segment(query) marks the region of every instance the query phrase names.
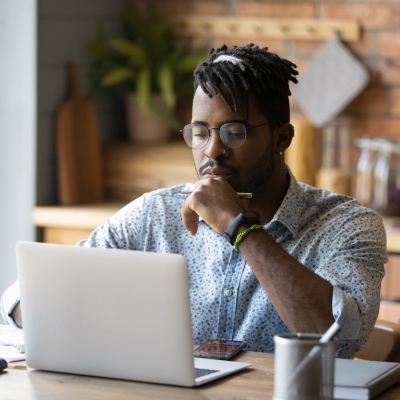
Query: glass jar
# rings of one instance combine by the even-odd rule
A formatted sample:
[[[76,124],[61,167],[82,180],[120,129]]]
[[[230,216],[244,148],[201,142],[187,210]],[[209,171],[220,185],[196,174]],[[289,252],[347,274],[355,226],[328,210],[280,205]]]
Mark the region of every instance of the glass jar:
[[[322,131],[322,158],[321,167],[317,175],[317,187],[323,188],[333,192],[346,195],[350,195],[351,178],[350,155],[351,133],[351,122],[349,118],[345,117],[340,117],[324,127]]]
[[[374,139],[366,138],[362,138],[355,141],[356,146],[361,149],[360,155],[356,166],[356,170],[352,195],[363,205],[367,207],[372,207],[372,199],[374,187],[374,170],[376,159],[376,145]]]
[[[384,140],[379,143],[377,159],[374,170],[374,187],[372,203],[372,208],[380,214],[384,216],[400,216],[400,144]]]

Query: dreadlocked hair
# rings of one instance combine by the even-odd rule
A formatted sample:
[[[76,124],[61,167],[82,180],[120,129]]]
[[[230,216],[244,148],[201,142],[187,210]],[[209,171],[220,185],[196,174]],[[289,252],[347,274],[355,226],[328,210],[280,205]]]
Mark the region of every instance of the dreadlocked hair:
[[[268,52],[268,47],[260,48],[252,43],[242,47],[235,46],[231,49],[224,45],[214,51],[214,47],[210,50],[207,60],[200,62],[194,73],[194,85],[195,91],[199,85],[210,98],[214,95],[220,94],[232,113],[236,113],[238,109],[238,94],[244,99],[245,119],[248,119],[249,109],[249,92],[253,92],[263,113],[270,120],[279,120],[283,123],[290,122],[289,97],[291,93],[289,87],[289,81],[297,83],[296,75],[298,75],[297,66],[288,60],[280,58],[277,54]],[[231,61],[222,59],[214,62],[219,56],[230,56],[236,58]],[[221,90],[221,86],[225,86],[226,90]]]

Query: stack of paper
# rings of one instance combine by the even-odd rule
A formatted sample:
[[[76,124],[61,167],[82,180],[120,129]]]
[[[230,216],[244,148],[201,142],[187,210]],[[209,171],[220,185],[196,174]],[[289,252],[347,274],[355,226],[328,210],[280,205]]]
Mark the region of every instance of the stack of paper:
[[[19,329],[6,325],[0,325],[0,358],[2,358],[9,362],[25,360],[24,345],[24,341],[23,330]]]

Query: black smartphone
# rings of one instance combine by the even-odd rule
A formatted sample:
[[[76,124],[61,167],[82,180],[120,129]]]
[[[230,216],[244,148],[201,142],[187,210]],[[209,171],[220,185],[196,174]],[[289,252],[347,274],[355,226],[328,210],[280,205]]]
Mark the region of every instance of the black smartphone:
[[[224,360],[228,360],[232,358],[247,346],[247,342],[241,341],[228,340],[222,339],[224,340],[211,340],[206,342],[196,349],[194,351],[194,357],[208,358],[215,359]]]

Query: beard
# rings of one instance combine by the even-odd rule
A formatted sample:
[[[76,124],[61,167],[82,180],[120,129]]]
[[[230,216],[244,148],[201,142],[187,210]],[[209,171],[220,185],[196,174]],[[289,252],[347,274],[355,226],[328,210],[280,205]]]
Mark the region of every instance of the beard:
[[[253,193],[261,186],[267,182],[275,171],[275,166],[274,149],[272,145],[270,145],[262,156],[246,168],[244,175],[246,176],[245,181],[239,181],[235,179],[238,175],[239,169],[235,167],[225,164],[223,156],[218,157],[216,160],[210,159],[198,169],[195,167],[197,175],[200,181],[202,179],[201,175],[204,170],[209,167],[218,167],[223,168],[231,172],[231,176],[228,181],[236,192],[246,192]]]
[[[271,177],[275,170],[275,164],[274,151],[271,145],[267,150],[265,154],[257,160],[251,165],[247,173],[247,178],[245,182],[239,182],[233,186],[234,190],[238,192],[247,192],[252,193],[256,192],[258,188],[265,184]]]

